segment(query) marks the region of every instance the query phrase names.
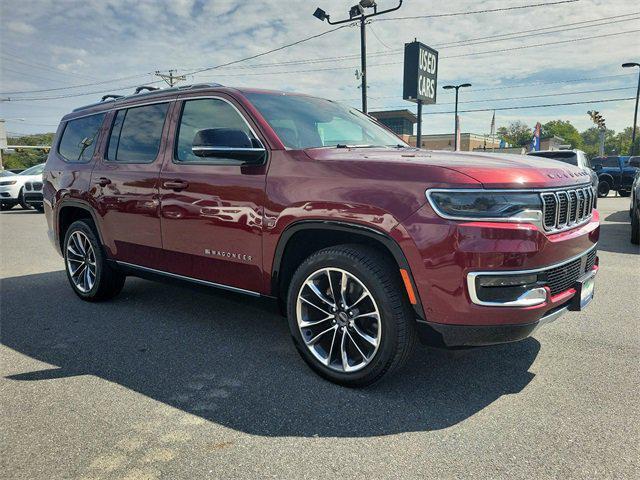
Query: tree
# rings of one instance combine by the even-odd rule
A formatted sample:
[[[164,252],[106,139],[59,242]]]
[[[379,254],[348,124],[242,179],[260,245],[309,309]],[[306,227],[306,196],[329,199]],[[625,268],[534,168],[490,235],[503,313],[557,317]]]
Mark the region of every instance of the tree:
[[[619,132],[612,141],[615,147],[617,152],[621,155],[630,155],[631,149],[632,127],[626,127],[623,131]],[[640,139],[637,134],[636,139],[636,147],[635,149],[636,155],[640,154]]]
[[[571,148],[582,149],[583,144],[583,140],[578,130],[572,125],[570,121],[557,120],[553,120],[542,125],[541,137],[546,138],[556,136],[561,137],[566,143],[571,145]]]
[[[501,127],[497,129],[497,133],[498,137],[513,146],[520,147],[529,145],[533,136],[532,129],[524,123],[520,121],[516,121],[511,123],[506,127]]]
[[[3,164],[5,169],[25,169],[37,164],[45,162],[48,154],[40,150],[24,149],[25,150],[3,154]],[[44,145],[49,146],[52,144],[54,133],[39,134],[27,135],[19,137],[11,137],[7,139],[9,145]]]
[[[582,148],[590,159],[599,155],[600,135],[600,130],[596,127],[591,127],[581,133],[582,141]],[[615,140],[616,136],[614,130],[607,129],[605,132],[605,146],[604,151],[606,155],[618,153],[617,146]]]

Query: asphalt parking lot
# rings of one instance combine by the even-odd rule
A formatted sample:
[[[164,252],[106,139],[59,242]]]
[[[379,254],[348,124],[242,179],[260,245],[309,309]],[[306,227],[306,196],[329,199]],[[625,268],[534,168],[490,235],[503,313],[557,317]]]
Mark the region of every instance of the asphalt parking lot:
[[[114,301],[98,305],[77,300],[66,281],[61,260],[47,241],[45,216],[16,209],[0,214],[1,243],[1,311],[0,382],[2,441],[0,446],[1,478],[18,479],[375,478],[638,478],[640,474],[640,354],[640,250],[629,242],[628,198],[600,199],[602,228],[596,298],[586,312],[568,315],[516,344],[463,351],[417,350],[403,374],[365,390],[350,390],[325,382],[311,372],[294,351],[285,322],[270,303],[225,293],[195,291],[186,287],[128,278],[123,294]]]

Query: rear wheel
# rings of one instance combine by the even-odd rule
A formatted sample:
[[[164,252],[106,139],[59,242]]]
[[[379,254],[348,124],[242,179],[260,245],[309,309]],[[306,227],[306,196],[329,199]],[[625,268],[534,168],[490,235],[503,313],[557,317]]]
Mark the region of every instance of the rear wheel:
[[[629,197],[631,193],[630,191],[623,190],[619,190],[618,193],[621,197]]]
[[[386,257],[374,249],[357,245],[344,245],[325,249],[315,253],[305,260],[295,273],[290,284],[288,298],[288,316],[290,330],[296,347],[303,358],[312,369],[330,381],[350,387],[362,387],[376,382],[386,374],[400,368],[407,360],[416,342],[414,319],[411,308],[403,292],[396,266]]]
[[[608,182],[603,180],[599,182],[598,189],[598,197],[605,197],[609,194],[610,190],[610,186]]]
[[[88,301],[97,301],[106,300],[114,297],[122,290],[126,277],[120,272],[111,267],[107,261],[101,245],[95,232],[91,220],[78,220],[69,227],[66,233],[64,243],[64,258],[68,280],[75,293],[82,299]]]

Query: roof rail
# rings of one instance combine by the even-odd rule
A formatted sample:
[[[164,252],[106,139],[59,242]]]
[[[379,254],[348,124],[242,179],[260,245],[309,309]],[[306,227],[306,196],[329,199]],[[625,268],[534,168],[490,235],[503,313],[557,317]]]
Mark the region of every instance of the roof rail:
[[[108,99],[116,99],[124,97],[121,95],[111,94],[107,94],[103,96],[102,95],[101,102],[102,102]]]
[[[152,91],[159,90],[159,88],[157,87],[142,85],[143,86],[139,86],[135,89],[134,94],[137,94],[144,90]]]

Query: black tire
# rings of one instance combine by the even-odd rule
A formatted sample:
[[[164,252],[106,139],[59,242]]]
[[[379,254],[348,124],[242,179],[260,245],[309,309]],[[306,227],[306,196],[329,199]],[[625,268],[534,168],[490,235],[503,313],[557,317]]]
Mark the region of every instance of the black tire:
[[[408,300],[396,265],[387,257],[373,248],[359,245],[341,245],[324,249],[313,254],[304,261],[295,272],[291,281],[287,297],[288,322],[295,346],[306,363],[319,375],[332,382],[349,387],[363,387],[374,383],[384,376],[401,368],[409,358],[417,340],[414,314]],[[332,268],[346,271],[367,289],[378,308],[380,320],[379,336],[377,349],[371,356],[367,364],[359,370],[351,372],[339,371],[325,365],[313,355],[303,339],[301,331],[298,325],[297,310],[298,295],[303,288],[306,280],[323,268]],[[336,324],[336,331],[331,341],[332,345],[338,333],[342,327],[353,332],[353,326],[340,327]],[[331,364],[331,350],[327,356]],[[335,320],[328,321],[335,324]]]
[[[40,213],[44,213],[44,211],[45,211],[43,206],[35,206],[37,207],[33,207]]]
[[[620,190],[619,189],[618,193],[620,197],[630,197],[631,193],[630,191]]]
[[[26,202],[24,198],[24,188],[21,188],[19,193],[18,200],[18,201],[22,208],[27,210],[31,209],[31,206],[27,203]]]
[[[73,291],[83,300],[93,302],[104,301],[112,298],[119,294],[123,287],[125,282],[126,276],[112,267],[108,262],[92,221],[83,219],[73,222],[66,232],[63,247],[66,274]],[[68,246],[72,236],[75,232],[81,232],[88,240],[94,253],[95,259],[95,280],[91,288],[86,291],[82,291],[76,284],[72,278],[70,270],[70,266]]]
[[[2,203],[4,204],[0,204],[0,211],[7,211],[12,209],[15,205],[13,204],[8,204]]]
[[[632,212],[631,225],[631,240],[630,238],[631,243],[636,245],[640,244],[640,208],[634,208]]]
[[[599,182],[598,189],[598,197],[602,198],[607,197],[610,191],[610,186],[608,182],[604,180],[603,180]]]

